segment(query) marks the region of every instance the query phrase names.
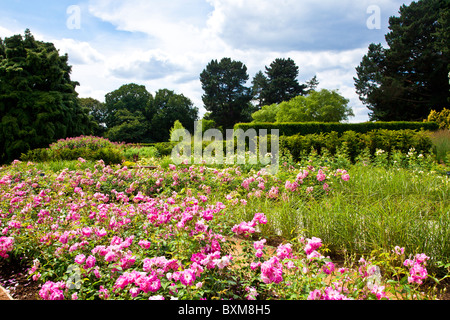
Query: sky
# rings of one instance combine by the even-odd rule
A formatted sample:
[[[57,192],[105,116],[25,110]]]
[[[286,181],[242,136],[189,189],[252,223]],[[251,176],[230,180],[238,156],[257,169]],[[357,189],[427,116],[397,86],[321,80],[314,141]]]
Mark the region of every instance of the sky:
[[[248,69],[249,84],[258,71],[264,71],[276,58],[292,58],[299,68],[298,81],[302,84],[316,76],[319,82],[318,89],[336,90],[350,101],[355,117],[349,118],[350,122],[369,121],[368,110],[360,101],[354,86],[355,69],[367,52],[370,43],[381,43],[386,47],[385,36],[388,32],[389,17],[397,16],[401,5],[408,5],[413,1],[380,0],[144,0],[0,0],[0,37],[4,38],[16,34],[23,34],[28,27],[36,40],[54,43],[62,55],[67,53],[72,70],[71,79],[80,83],[76,90],[82,98],[91,97],[104,102],[105,95],[125,84],[134,83],[145,86],[152,95],[160,89],[168,89],[188,97],[199,110],[200,117],[206,112],[201,99],[203,92],[200,80],[200,74],[211,60],[220,60],[225,57],[244,63]]]

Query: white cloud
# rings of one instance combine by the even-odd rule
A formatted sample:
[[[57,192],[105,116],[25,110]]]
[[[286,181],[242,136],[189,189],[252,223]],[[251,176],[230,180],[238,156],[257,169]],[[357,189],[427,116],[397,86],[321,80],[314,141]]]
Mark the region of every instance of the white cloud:
[[[277,58],[292,58],[300,68],[300,81],[305,82],[317,74],[321,88],[337,89],[348,98],[360,121],[366,120],[367,109],[361,104],[355,92],[353,81],[356,67],[365,53],[370,42],[382,42],[385,34],[389,16],[396,14],[402,2],[398,0],[344,0],[340,1],[322,0],[126,0],[87,0],[87,4],[82,3],[82,21],[90,21],[84,27],[99,26],[89,39],[70,39],[78,34],[74,31],[63,38],[52,41],[61,51],[69,53],[69,61],[73,66],[72,79],[82,83],[77,89],[81,97],[90,96],[104,101],[104,95],[124,84],[133,82],[145,85],[150,92],[165,88],[181,93],[190,98],[202,110],[202,92],[199,75],[211,60],[226,57],[241,61],[247,66],[250,79]],[[369,30],[365,24],[368,17],[367,8],[374,4],[381,8],[382,30]],[[4,24],[0,29],[0,34],[12,35]],[[46,40],[51,35],[51,31],[47,31]],[[43,39],[35,34],[36,39]]]
[[[66,52],[69,56],[69,63],[78,65],[87,64],[94,64],[102,61],[105,59],[103,55],[94,48],[87,42],[83,42],[72,39],[64,38],[60,40],[52,40],[56,48],[60,50],[60,54],[65,54]]]
[[[246,64],[250,78],[270,64],[275,59],[281,57],[292,57],[300,69],[300,81],[305,82],[317,74],[322,88],[337,89],[349,99],[360,119],[364,118],[367,109],[361,104],[355,92],[353,81],[356,67],[367,50],[367,45],[375,39],[383,38],[385,30],[369,30],[365,24],[368,17],[367,8],[373,4],[373,0],[353,1],[347,0],[338,2],[329,0],[318,2],[314,0],[297,1],[293,0],[189,0],[154,1],[134,0],[122,1],[90,0],[89,13],[113,25],[119,30],[146,34],[148,41],[142,41],[138,48],[124,49],[122,53],[109,54],[106,65],[111,76],[139,80],[155,90],[164,85],[191,98],[197,106],[201,108],[201,85],[197,78],[210,60],[228,57]],[[376,3],[381,9],[384,28],[390,15],[396,14],[401,3],[397,1],[380,0]]]
[[[15,33],[10,30],[4,27],[0,26],[0,37],[3,38],[8,37],[14,34]]]

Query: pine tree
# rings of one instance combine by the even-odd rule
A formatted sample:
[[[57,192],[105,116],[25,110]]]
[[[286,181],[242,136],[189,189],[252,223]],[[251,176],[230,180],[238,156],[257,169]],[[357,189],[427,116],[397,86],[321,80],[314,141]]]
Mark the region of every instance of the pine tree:
[[[264,105],[269,105],[286,101],[288,101],[300,95],[305,95],[306,85],[300,85],[298,81],[299,72],[299,68],[291,58],[286,59],[278,58],[267,68],[266,66],[267,84],[262,93],[262,97],[264,101]]]
[[[245,84],[248,80],[247,68],[241,61],[233,61],[229,58],[224,58],[219,62],[216,60],[212,60],[203,71],[200,76],[202,87],[205,93],[202,97],[203,102],[206,110],[211,112],[210,118],[216,122],[217,126],[221,126],[224,129],[231,129],[234,125],[250,115],[250,112],[246,112],[248,108],[251,108],[250,101],[252,100],[251,89],[246,87]]]
[[[422,0],[412,3],[408,6],[404,5],[399,9],[400,17],[391,17],[389,21],[390,32],[385,36],[388,48],[384,48],[379,44],[370,44],[368,53],[357,68],[357,78],[355,78],[355,86],[361,100],[371,112],[370,116],[371,120],[393,121],[398,120],[410,120],[421,121],[426,118],[432,109],[439,111],[449,106],[448,95],[449,91],[448,68],[450,58],[448,50],[448,19],[450,4],[449,0]]]

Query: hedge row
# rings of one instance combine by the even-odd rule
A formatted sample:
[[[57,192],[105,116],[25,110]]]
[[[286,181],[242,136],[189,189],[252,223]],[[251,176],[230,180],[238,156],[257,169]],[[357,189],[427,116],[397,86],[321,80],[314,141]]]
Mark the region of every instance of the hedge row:
[[[258,131],[263,129],[267,129],[270,135],[270,130],[278,129],[281,136],[292,136],[298,134],[302,135],[324,133],[336,132],[340,135],[348,131],[353,131],[357,133],[366,133],[377,129],[396,130],[417,130],[436,131],[439,129],[439,125],[434,122],[376,122],[354,123],[334,123],[307,122],[303,123],[246,123],[236,124],[234,128],[236,130],[241,129],[245,131],[250,129],[254,129]]]
[[[412,147],[419,153],[426,154],[433,150],[433,143],[428,132],[407,129],[405,130],[395,130],[379,129],[363,133],[352,131],[347,131],[340,134],[337,132],[306,134],[307,135],[280,136],[280,148],[283,153],[288,153],[292,155],[294,161],[299,161],[313,149],[320,155],[326,149],[329,154],[334,155],[345,145],[349,157],[353,162],[364,151],[368,151],[373,156],[378,149],[383,150],[389,155],[395,150],[407,154]],[[154,145],[162,156],[170,156],[173,149],[178,143],[159,143]],[[268,146],[267,151],[271,150],[271,138],[268,137]],[[226,143],[224,140],[223,145],[223,152],[226,153]],[[205,141],[202,146],[203,149],[210,143]],[[248,151],[248,139],[246,139],[246,147]],[[237,148],[237,140],[233,146]],[[193,151],[194,145],[190,144]],[[255,144],[259,145],[258,140]]]
[[[344,147],[349,157],[353,162],[363,151],[368,151],[373,156],[378,149],[383,150],[389,154],[395,150],[407,154],[412,147],[419,153],[426,154],[433,150],[433,144],[429,132],[421,130],[396,130],[378,129],[363,133],[352,131],[346,131],[341,134],[335,131],[310,134],[299,134],[280,137],[280,148],[282,153],[288,153],[292,155],[294,161],[299,161],[313,149],[320,155],[326,150],[329,154],[334,155]],[[88,147],[82,146],[74,149],[64,148],[53,150],[49,148],[32,150],[27,153],[22,155],[21,160],[37,162],[55,160],[75,160],[80,157],[89,160],[98,160],[103,159],[107,164],[117,163],[121,163],[125,158],[124,150],[117,148],[101,148],[97,150],[93,150]],[[171,142],[153,144],[153,148],[146,147],[153,153],[162,156],[170,156],[173,149],[178,143]],[[272,138],[268,138],[268,145],[267,152],[271,150],[270,142]],[[222,141],[224,153],[226,153],[226,141]],[[203,142],[202,149],[203,149],[211,142]],[[246,147],[248,147],[248,139],[246,139]],[[233,146],[237,148],[237,140]],[[195,147],[192,143],[192,151]]]
[[[353,162],[364,151],[369,151],[372,156],[379,150],[384,150],[389,156],[394,150],[407,154],[413,147],[418,153],[427,154],[433,151],[433,143],[429,135],[426,131],[406,130],[392,130],[380,129],[364,133],[360,133],[353,131],[348,131],[340,135],[336,132],[304,135],[282,136],[280,140],[281,149],[286,152],[287,150],[293,157],[293,161],[299,161],[313,149],[320,155],[326,150],[333,156],[345,145],[349,157]]]

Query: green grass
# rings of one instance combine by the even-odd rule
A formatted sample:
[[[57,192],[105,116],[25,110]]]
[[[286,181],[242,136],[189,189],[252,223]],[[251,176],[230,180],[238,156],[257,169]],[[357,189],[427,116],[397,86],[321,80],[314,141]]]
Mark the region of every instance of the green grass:
[[[64,161],[56,161],[40,162],[35,164],[35,167],[44,172],[48,171],[52,171],[56,173],[61,171],[65,169],[67,169],[70,171],[80,170],[84,170],[87,168],[91,168],[89,169],[94,170],[94,165],[95,167],[96,162],[92,161],[87,161],[84,163],[79,162],[81,161],[75,160],[71,161],[67,160],[62,160]]]
[[[316,234],[337,250],[345,249],[359,253],[366,253],[372,250],[381,248],[385,250],[390,250],[397,245],[413,251],[425,252],[436,260],[448,259],[450,255],[450,186],[448,178],[444,177],[440,178],[432,174],[421,173],[404,170],[372,168],[368,171],[365,167],[355,166],[349,171],[352,178],[350,183],[344,185],[331,197],[315,203],[308,209],[301,212],[306,229],[312,234]]]
[[[270,229],[263,227],[262,231],[266,237],[269,234],[281,236],[286,239],[292,239],[299,236],[321,238],[335,254],[347,252],[363,255],[378,249],[391,251],[395,246],[405,247],[410,252],[423,252],[432,257],[432,264],[441,261],[449,262],[450,256],[450,178],[437,174],[403,169],[368,167],[361,165],[355,165],[348,169],[351,177],[350,182],[336,185],[332,194],[312,201],[303,200],[298,197],[276,204],[263,200],[244,210],[251,212],[255,210],[267,213]]]
[[[450,130],[446,129],[447,130],[441,130],[436,132],[431,135],[432,141],[436,148],[436,153],[437,161],[440,163],[445,163],[450,166]]]

